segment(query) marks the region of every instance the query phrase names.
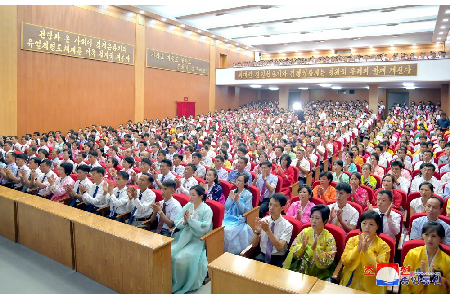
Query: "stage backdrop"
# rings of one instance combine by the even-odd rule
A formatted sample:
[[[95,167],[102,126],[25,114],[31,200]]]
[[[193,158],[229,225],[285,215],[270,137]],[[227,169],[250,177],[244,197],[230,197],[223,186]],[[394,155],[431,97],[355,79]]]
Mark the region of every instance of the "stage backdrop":
[[[182,116],[189,117],[191,114],[194,118],[195,116],[195,102],[177,102],[177,114],[180,118]]]

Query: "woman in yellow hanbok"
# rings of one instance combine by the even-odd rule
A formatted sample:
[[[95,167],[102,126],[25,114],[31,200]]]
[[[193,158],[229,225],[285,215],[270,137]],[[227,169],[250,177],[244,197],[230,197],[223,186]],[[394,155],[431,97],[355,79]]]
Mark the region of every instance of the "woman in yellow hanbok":
[[[342,264],[344,265],[342,277],[340,284],[351,288],[375,294],[386,293],[386,287],[382,286],[377,286],[376,281],[376,276],[364,276],[365,267],[371,266],[376,271],[376,263],[388,263],[390,255],[390,246],[377,235],[381,232],[381,217],[376,211],[365,211],[360,218],[360,229],[362,232],[357,236],[351,237],[347,242],[341,258]]]
[[[336,251],[336,244],[333,235],[324,227],[329,218],[330,210],[326,205],[316,205],[311,208],[311,227],[303,229],[293,242],[288,255],[283,265],[284,268],[302,273],[307,275],[314,276],[322,280],[331,277],[335,264],[333,264]]]
[[[450,257],[441,248],[440,243],[444,243],[445,234],[445,230],[443,226],[437,222],[428,222],[423,225],[422,236],[426,246],[416,247],[408,252],[403,263],[403,266],[409,266],[411,272],[419,272],[440,273],[439,277],[430,276],[430,283],[424,285],[420,276],[415,276],[414,278],[410,278],[408,285],[401,285],[401,293],[408,294],[444,294],[450,292],[450,286],[448,280],[450,273]],[[436,285],[434,281],[439,282],[440,283]],[[416,285],[413,283],[417,283],[420,279],[420,282]]]

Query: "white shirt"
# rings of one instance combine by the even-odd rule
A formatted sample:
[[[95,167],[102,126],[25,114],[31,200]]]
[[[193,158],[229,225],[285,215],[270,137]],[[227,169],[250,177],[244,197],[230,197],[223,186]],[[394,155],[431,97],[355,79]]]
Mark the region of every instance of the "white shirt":
[[[184,177],[185,167],[181,165],[177,166],[173,165],[173,168],[172,173],[179,176]]]
[[[225,169],[221,168],[222,169],[217,170],[218,180],[222,180],[227,181],[229,174]]]
[[[411,206],[414,210],[416,214],[417,213],[425,212],[424,209],[421,197],[415,199],[410,202],[410,208]]]
[[[175,199],[173,197],[167,201],[163,199],[160,203],[162,208],[165,202],[166,204],[165,213],[166,217],[172,221],[174,221],[176,216],[178,212],[182,207],[180,203]],[[170,229],[166,223],[163,223],[162,229],[163,228],[164,228],[168,230]],[[157,219],[159,223],[160,216],[161,215],[157,214]]]
[[[275,246],[273,246],[272,255],[284,255],[288,249],[288,245],[291,239],[293,229],[293,225],[288,221],[281,216],[275,221],[273,220],[271,216],[263,217],[263,220],[268,220],[269,224],[269,230],[273,222],[275,222],[273,233],[278,240],[282,240],[286,241],[285,247],[282,250],[278,251]],[[268,236],[266,232],[262,230],[260,238],[260,243],[261,253],[266,253],[266,248],[268,240]]]
[[[36,181],[40,181],[42,183],[46,186],[45,188],[41,189],[38,188],[38,190],[37,194],[41,196],[51,193],[49,189],[49,186],[48,177],[53,176],[54,176],[56,180],[57,177],[56,174],[52,171],[50,170],[49,172],[45,174],[41,173],[36,179]]]
[[[202,178],[205,178],[206,173],[206,169],[203,165],[199,164],[195,166],[197,167],[197,169],[194,174],[194,176]]]
[[[166,175],[160,174],[159,173],[157,178],[161,183],[166,180],[175,180],[176,177],[170,172],[169,171]],[[154,184],[154,188],[157,189],[161,190],[159,189],[161,189],[156,182],[155,180]],[[164,177],[164,180],[161,179]]]
[[[20,170],[25,170],[26,172],[26,178],[30,178],[29,177],[31,173],[31,171],[29,167],[25,164],[23,166],[18,168],[18,172]],[[14,187],[19,187],[23,185],[20,181],[19,183],[14,184]],[[19,176],[17,172],[17,177]]]
[[[399,177],[398,181],[400,185],[401,186],[396,188],[399,189],[403,191],[408,194],[408,193],[410,186],[410,181],[404,177],[400,176],[402,177]]]
[[[98,162],[97,160],[95,163],[91,165],[91,169],[97,167],[102,167]]]
[[[307,157],[308,159],[312,161],[314,166],[316,165],[318,158],[313,152],[309,157]]]
[[[94,184],[83,194],[82,199],[85,203],[89,204],[93,204],[95,206],[99,208],[106,206],[108,204],[104,195],[103,185],[105,184],[105,181],[102,181],[99,185],[95,184]],[[95,192],[96,190],[97,188],[97,192]],[[95,198],[94,196],[95,193]]]
[[[150,205],[155,202],[156,198],[155,194],[152,190],[147,188],[142,194],[141,199],[139,199],[139,198],[141,194],[140,190],[137,191],[137,198],[135,198],[128,202],[126,207],[127,211],[131,211],[131,212],[136,208],[137,208],[135,214],[134,213],[134,218],[147,218],[152,214],[153,210]]]
[[[176,189],[176,193],[183,194],[189,196],[189,192],[190,188],[196,185],[198,185],[198,181],[192,176],[191,177],[187,179],[183,177],[182,179],[181,177],[181,186]]]
[[[118,215],[128,212],[127,207],[129,200],[127,192],[127,188],[126,186],[120,190],[119,189],[118,187],[114,188],[111,196],[109,193],[106,196],[106,200],[107,202],[110,206],[110,211],[115,213]]]
[[[89,191],[91,187],[94,184],[87,178],[83,180],[82,181],[78,180],[75,182],[74,187],[74,191],[78,194],[80,194],[79,188],[80,184],[85,186],[87,189],[85,190]],[[79,202],[78,199],[77,202]]]
[[[301,160],[299,165],[303,168],[309,171],[310,171],[310,164],[308,160],[307,160],[304,156],[302,160]],[[296,167],[297,165],[298,159],[296,158],[292,160],[291,166],[292,166]],[[303,173],[299,168],[300,172],[299,173],[299,177],[303,177],[302,178],[306,177],[307,174]]]
[[[342,209],[342,220],[348,225],[357,225],[359,217],[359,213],[358,212],[354,207],[347,203]],[[334,203],[329,205],[330,213],[333,208],[333,206],[336,212],[340,209],[337,202]],[[330,221],[330,223],[335,225],[338,223],[337,216],[334,219]]]
[[[383,233],[391,237],[395,242],[396,240],[396,235],[400,232],[401,220],[401,215],[396,212],[392,210],[391,210],[389,219],[385,214],[383,218]],[[374,211],[381,215],[379,208],[374,208]]]
[[[203,166],[207,166],[210,167],[212,166],[212,161],[211,157],[207,156],[203,157],[203,158],[201,162]]]
[[[432,177],[430,181],[429,179],[428,182],[432,183],[432,184],[434,188],[434,193],[440,196],[441,197],[443,197],[443,192],[442,183],[434,177]],[[425,181],[423,177],[422,176],[419,176],[415,177],[411,184],[410,192],[419,192],[419,187],[421,183]]]

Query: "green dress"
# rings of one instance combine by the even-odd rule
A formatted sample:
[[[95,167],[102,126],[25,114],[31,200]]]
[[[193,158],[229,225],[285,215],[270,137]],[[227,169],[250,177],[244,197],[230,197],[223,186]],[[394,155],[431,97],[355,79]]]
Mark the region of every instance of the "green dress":
[[[334,237],[328,230],[324,229],[321,233],[314,252],[311,248],[314,241],[314,231],[312,227],[304,228],[293,242],[287,257],[283,265],[284,268],[294,271],[302,273],[307,275],[314,276],[322,280],[330,278],[335,267],[334,260],[336,252],[336,245]],[[308,243],[304,249],[302,245],[302,240],[305,236],[309,237]]]
[[[190,216],[186,225],[183,225],[184,214],[186,210],[193,212],[193,203],[189,201],[178,213],[174,221],[177,228],[182,230],[173,235],[174,241],[171,246],[172,260],[172,293],[179,294],[198,289],[202,284],[207,275],[207,260],[205,242],[200,240],[201,237],[212,230],[212,218],[213,214],[211,208],[204,202],[200,204],[195,212]]]

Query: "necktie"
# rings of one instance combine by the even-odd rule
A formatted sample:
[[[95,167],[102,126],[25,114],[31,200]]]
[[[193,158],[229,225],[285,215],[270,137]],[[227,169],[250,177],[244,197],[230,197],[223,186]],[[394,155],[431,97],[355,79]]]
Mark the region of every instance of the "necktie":
[[[76,193],[79,194],[80,187],[81,183],[81,181],[80,181],[78,186],[77,189]]]
[[[384,218],[384,214],[382,214],[384,213],[380,214],[381,220],[381,227],[380,225],[381,229],[381,232],[383,232],[383,226]]]
[[[137,208],[135,205],[135,207],[131,213],[130,217],[128,221],[128,224],[132,224],[134,217],[134,216],[136,212]],[[142,196],[142,192],[139,196],[139,200],[141,200]]]
[[[163,175],[162,174],[161,183],[165,181],[164,180],[165,176]]]
[[[160,215],[158,225],[156,231],[156,233],[160,233],[162,229],[162,227],[164,223],[161,217]],[[162,208],[162,211],[164,215],[166,212],[166,203],[165,200]]]
[[[265,261],[266,263],[270,263],[272,254],[273,246],[273,245],[269,238],[268,237],[267,247],[266,245]],[[275,223],[274,221],[273,221],[270,227],[270,229],[272,232],[274,231]]]
[[[112,218],[114,215],[117,208],[116,206],[112,205],[112,209],[111,209],[109,217]],[[119,189],[116,194],[116,197],[118,200],[120,193]]]
[[[46,178],[46,175],[45,174],[41,182],[41,183],[45,183],[44,182]],[[38,188],[37,193],[38,195],[39,193],[41,189],[42,188]]]
[[[93,193],[93,198],[95,198],[99,188],[98,184],[95,188],[94,195]]]
[[[266,191],[266,185],[264,179],[263,181],[263,185],[261,191],[261,198],[265,198],[264,197],[264,195]],[[261,199],[262,202],[263,199]]]
[[[87,206],[87,211],[89,212],[93,212],[94,214],[94,209],[96,212],[96,208],[93,204],[89,204],[88,208]],[[94,193],[92,197],[93,197],[95,200],[96,196],[97,193],[99,188],[98,184],[95,188],[95,189]],[[98,212],[95,213],[98,214]]]

